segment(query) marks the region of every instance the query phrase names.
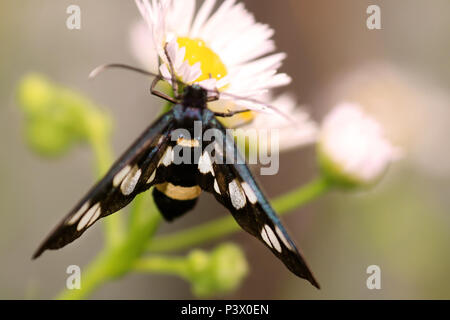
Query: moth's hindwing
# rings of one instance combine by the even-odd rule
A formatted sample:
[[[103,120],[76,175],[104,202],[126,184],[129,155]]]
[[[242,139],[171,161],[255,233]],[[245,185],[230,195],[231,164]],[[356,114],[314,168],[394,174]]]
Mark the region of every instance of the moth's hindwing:
[[[160,175],[165,177],[164,166],[156,170],[166,154],[170,140],[170,132],[173,126],[173,113],[169,112],[162,116],[141,135],[136,141],[116,162],[108,172],[87,194],[61,222],[40,246],[32,258],[36,258],[48,249],[58,249],[75,240],[99,219],[109,215],[123,208],[134,199],[137,194],[145,191],[153,185],[160,182]]]
[[[215,118],[210,125],[223,133],[224,139],[222,146],[217,145],[215,149],[215,155],[210,157],[216,157],[218,152],[223,154],[222,163],[207,159],[206,151],[202,156],[205,160],[198,165],[200,177],[199,182],[204,190],[212,193],[218,201],[230,211],[237,222],[243,229],[261,241],[296,275],[307,280],[319,289],[319,285],[299,251],[259,187],[236,147],[234,139],[225,133],[225,129]],[[227,164],[226,159],[232,157],[231,164]]]

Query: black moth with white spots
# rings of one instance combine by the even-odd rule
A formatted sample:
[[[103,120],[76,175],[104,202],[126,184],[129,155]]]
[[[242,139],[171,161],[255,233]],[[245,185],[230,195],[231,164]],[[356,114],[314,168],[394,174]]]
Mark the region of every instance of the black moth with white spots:
[[[121,209],[131,202],[136,196],[154,186],[153,191],[155,202],[166,220],[171,221],[193,208],[202,190],[212,193],[218,201],[230,211],[237,222],[243,229],[260,240],[296,275],[307,280],[319,289],[318,283],[264,195],[244,162],[235,161],[231,164],[222,164],[218,161],[212,161],[219,155],[225,158],[232,156],[235,160],[241,156],[237,150],[232,137],[226,134],[225,129],[215,116],[229,116],[233,114],[217,114],[207,108],[207,92],[199,86],[186,86],[179,102],[168,112],[155,121],[117,161],[102,180],[98,182],[63,220],[36,251],[33,258],[40,256],[45,250],[61,248],[79,237],[98,220]],[[208,129],[216,129],[223,133],[223,142],[211,153],[207,152],[206,145],[201,143],[202,138],[193,136],[194,121],[201,121],[203,132]],[[192,151],[196,148],[202,148],[192,153],[198,156],[189,164],[174,164],[174,151],[176,147],[185,151]],[[192,139],[185,139],[181,136],[173,137],[172,133],[181,128],[190,131]]]

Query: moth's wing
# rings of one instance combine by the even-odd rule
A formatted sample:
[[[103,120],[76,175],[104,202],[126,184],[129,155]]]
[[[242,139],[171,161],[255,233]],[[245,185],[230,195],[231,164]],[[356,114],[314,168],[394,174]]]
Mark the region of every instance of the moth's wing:
[[[32,257],[38,258],[45,250],[61,248],[76,239],[99,219],[120,210],[133,200],[137,194],[145,191],[160,180],[159,176],[164,176],[164,164],[156,171],[157,167],[167,154],[173,154],[169,146],[173,120],[173,114],[171,110],[162,116],[142,134],[116,162],[106,174],[73,209],[49,235]]]
[[[309,281],[314,287],[321,288],[304,259],[265,196],[259,187],[236,147],[233,138],[225,133],[225,129],[216,121],[211,121],[211,125],[223,133],[224,141],[223,145],[215,144],[215,155],[211,158],[212,170],[206,170],[205,162],[199,161],[199,170],[200,174],[199,183],[202,189],[212,193],[218,201],[228,209],[241,227],[264,243],[294,274]],[[216,161],[221,158],[220,152],[223,154],[222,161]],[[201,157],[206,157],[205,152]]]

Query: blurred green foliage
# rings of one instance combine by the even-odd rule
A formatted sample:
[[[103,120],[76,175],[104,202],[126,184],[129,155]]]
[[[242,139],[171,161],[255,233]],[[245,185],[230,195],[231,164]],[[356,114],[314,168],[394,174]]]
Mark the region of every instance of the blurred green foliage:
[[[26,139],[30,147],[36,152],[43,156],[51,157],[63,155],[74,143],[98,141],[109,135],[111,130],[111,120],[109,116],[80,94],[52,83],[43,76],[38,74],[29,74],[23,78],[18,88],[18,101],[21,109],[25,115],[26,123],[24,130]]]

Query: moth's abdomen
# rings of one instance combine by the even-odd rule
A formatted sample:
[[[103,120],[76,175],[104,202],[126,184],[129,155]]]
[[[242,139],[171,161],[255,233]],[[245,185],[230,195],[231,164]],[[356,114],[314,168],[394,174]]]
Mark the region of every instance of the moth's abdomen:
[[[172,221],[186,213],[195,207],[198,197],[201,193],[201,190],[199,186],[194,186],[188,187],[178,186],[168,182],[162,184],[158,184],[153,190],[153,194],[154,200],[164,219],[168,221]]]

